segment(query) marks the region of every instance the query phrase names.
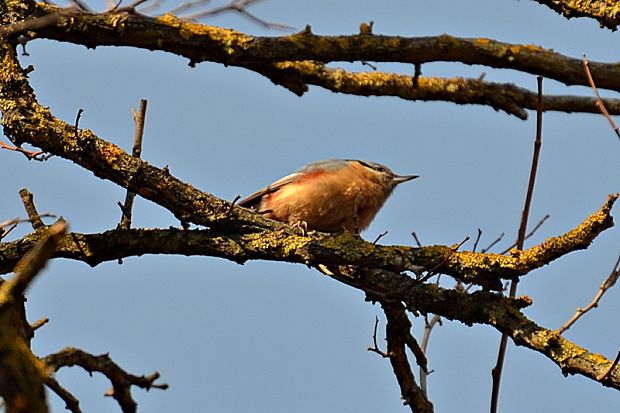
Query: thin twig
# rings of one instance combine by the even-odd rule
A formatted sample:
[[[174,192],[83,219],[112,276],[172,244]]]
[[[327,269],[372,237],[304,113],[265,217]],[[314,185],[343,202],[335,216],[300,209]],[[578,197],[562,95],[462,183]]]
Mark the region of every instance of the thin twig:
[[[117,3],[107,10],[105,11],[108,12],[134,12],[137,7],[150,0],[135,0],[131,3],[128,5],[123,7],[119,7],[123,0],[119,0]]]
[[[425,318],[425,324],[421,347],[421,348],[425,355],[427,353],[428,345],[432,331],[432,330],[436,324],[442,325],[441,317],[435,314],[429,322],[427,315]],[[427,379],[428,375],[432,372],[425,369],[420,368],[419,374],[420,376],[420,387],[427,397]]]
[[[152,0],[148,5],[140,10],[140,13],[143,14],[149,13],[160,8],[163,3],[164,0]]]
[[[379,240],[388,234],[388,232],[387,230],[385,231],[384,232],[379,234],[373,242],[373,244],[377,244]]]
[[[421,347],[426,354],[428,345],[430,339],[430,335],[434,326],[437,324],[442,325],[441,317],[437,315],[433,315],[433,316],[429,322],[427,317],[425,317],[425,325],[422,343]]]
[[[561,327],[557,331],[560,335],[571,327],[579,318],[592,309],[597,307],[600,300],[608,289],[614,286],[620,276],[620,254],[610,274],[603,282],[600,286],[598,291],[593,300],[588,305],[583,308],[578,308],[573,316]]]
[[[593,79],[589,66],[589,62],[585,54],[583,57],[583,64],[586,76],[595,96],[596,104],[599,109],[608,121],[610,125],[618,137],[620,139],[620,130],[614,121],[611,117],[604,104],[599,94],[596,86]]]
[[[208,3],[210,1],[208,0],[198,0],[194,1],[187,1],[180,4],[176,7],[170,10],[169,9],[169,13],[176,15],[178,15],[183,12],[186,12],[190,10],[204,5]]]
[[[485,248],[481,249],[481,253],[485,253],[495,246],[498,243],[502,240],[505,234],[505,233],[502,232],[498,237]]]
[[[237,194],[231,203],[225,215],[226,218],[229,218],[232,213],[233,210],[235,205],[241,198],[242,197],[238,194]]]
[[[610,366],[608,370],[602,374],[596,377],[598,381],[604,381],[613,371],[620,361],[620,350],[619,350],[613,362]]]
[[[477,230],[477,236],[475,240],[474,245],[472,249],[472,252],[475,252],[477,248],[477,247],[482,235],[482,231],[479,227]]]
[[[77,113],[74,125],[74,134],[75,138],[78,138],[79,128],[79,123],[81,116],[84,111],[84,109],[82,108],[80,108]]]
[[[34,322],[31,326],[32,330],[35,331],[40,328],[42,327],[49,322],[49,318],[48,317],[44,317]]]
[[[91,9],[81,0],[69,0],[69,2],[82,11],[91,12]]]
[[[79,400],[72,394],[61,385],[55,378],[51,377],[47,377],[45,383],[46,386],[60,397],[65,403],[65,408],[73,413],[83,413],[79,406]]]
[[[10,233],[14,229],[16,228],[19,223],[28,222],[32,222],[32,218],[23,219],[17,218],[10,219],[3,221],[5,222],[0,222],[0,240]],[[37,214],[35,218],[52,217],[57,217],[54,215],[49,213]]]
[[[519,227],[516,248],[519,250],[523,250],[527,225],[535,182],[542,140],[542,123],[543,103],[542,76],[537,76],[538,93],[536,105],[537,112],[536,125],[536,130],[533,155],[529,179],[524,206]],[[498,405],[501,378],[507,345],[508,336],[502,333],[498,354],[496,366],[492,369],[492,377],[493,381],[492,386],[491,404],[490,409],[491,413],[496,413]],[[518,283],[518,278],[511,281],[509,297],[513,299],[516,295]]]
[[[372,64],[369,62],[365,60],[358,57],[358,59],[362,65],[370,67],[373,71],[379,70],[378,69],[378,67],[376,65]]]
[[[284,24],[268,22],[247,11],[247,7],[259,0],[231,0],[228,4],[205,11],[199,12],[182,17],[187,20],[197,20],[205,17],[214,16],[226,12],[236,12],[261,25],[270,29],[289,30],[293,27]]]
[[[19,220],[19,218],[13,218],[15,219],[11,219],[5,220],[6,221],[0,223],[0,229],[8,226],[12,226],[16,224]]]
[[[367,350],[378,354],[382,357],[384,358],[388,358],[389,354],[380,350],[380,349],[377,342],[377,333],[379,322],[379,320],[377,316],[375,316],[375,320],[373,334],[373,347],[368,347]]]
[[[22,148],[18,146],[10,145],[0,140],[0,148],[21,153],[26,156],[29,160],[33,160],[42,161],[49,159],[49,157],[41,156],[45,153],[39,150],[37,151],[29,150]]]
[[[456,251],[466,242],[471,238],[467,235],[460,243],[450,249],[450,251],[439,264],[435,265],[434,267],[427,271],[427,274],[419,279],[420,282],[424,282],[432,277],[437,273],[435,271],[445,264]]]
[[[534,227],[525,237],[525,240],[529,239],[544,223],[551,216],[547,213]],[[517,246],[516,242],[510,246],[500,253],[501,255],[505,254]]]
[[[8,224],[2,223],[0,226],[0,240],[1,240],[7,235],[14,230],[17,226],[17,220],[11,220],[9,221],[5,221],[9,223]],[[8,226],[7,230],[4,228]]]
[[[45,227],[45,225],[42,221],[40,216],[34,204],[33,195],[27,188],[22,188],[19,192],[23,205],[33,228],[35,231]]]
[[[422,244],[419,238],[418,237],[417,233],[415,231],[411,233],[415,241],[417,246],[421,248],[422,246]]]
[[[147,100],[141,99],[139,111],[137,112],[132,109],[132,111],[135,127],[134,142],[133,147],[132,156],[136,158],[140,158],[142,149],[142,143],[144,131],[144,127],[147,105]],[[122,212],[121,220],[118,226],[119,229],[128,229],[131,227],[132,209],[136,193],[129,190],[127,191],[125,201],[121,208]]]

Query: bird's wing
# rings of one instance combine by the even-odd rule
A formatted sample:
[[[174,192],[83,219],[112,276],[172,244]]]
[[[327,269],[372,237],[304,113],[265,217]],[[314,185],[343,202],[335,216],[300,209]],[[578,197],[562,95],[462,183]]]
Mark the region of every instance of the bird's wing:
[[[259,190],[242,200],[237,203],[237,205],[250,208],[258,206],[263,196],[272,193],[276,191],[282,187],[298,179],[302,174],[301,172],[296,172],[280,179],[268,186]]]
[[[274,192],[286,185],[296,181],[300,178],[309,174],[320,171],[324,172],[328,172],[336,170],[348,164],[351,161],[347,160],[332,159],[330,160],[326,160],[314,162],[306,165],[297,171],[276,181],[270,185],[250,195],[237,203],[237,205],[250,208],[258,206],[263,196]]]

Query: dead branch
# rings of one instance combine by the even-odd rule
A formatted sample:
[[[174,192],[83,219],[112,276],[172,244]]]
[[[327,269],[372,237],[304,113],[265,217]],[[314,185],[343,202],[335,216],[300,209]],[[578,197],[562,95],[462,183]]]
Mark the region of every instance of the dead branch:
[[[79,406],[79,400],[72,394],[61,385],[55,378],[51,377],[47,377],[45,384],[48,388],[58,395],[65,403],[65,408],[73,413],[83,413]]]
[[[132,111],[135,127],[134,142],[132,152],[132,156],[135,158],[141,158],[142,144],[147,105],[147,100],[141,99],[139,110],[137,112],[132,109]],[[136,193],[127,189],[125,201],[122,205],[121,209],[122,211],[122,216],[118,228],[123,229],[128,229],[131,225],[133,203],[135,198]]]
[[[42,161],[48,159],[42,155],[44,155],[43,151],[33,151],[22,148],[18,146],[10,145],[5,143],[0,140],[0,148],[21,153],[26,156],[30,160],[35,160]]]
[[[51,354],[42,358],[42,361],[54,371],[58,371],[60,368],[70,366],[80,366],[88,372],[99,372],[106,376],[112,384],[112,389],[108,395],[112,396],[118,403],[124,413],[135,412],[138,407],[131,394],[131,387],[134,386],[147,390],[152,388],[156,388],[164,390],[168,388],[168,384],[159,384],[154,382],[159,378],[159,373],[155,372],[147,376],[136,376],[128,373],[111,360],[108,354],[97,355],[93,355],[79,349],[68,347],[56,353]]]
[[[596,101],[597,107],[607,120],[618,138],[620,138],[620,130],[613,119],[611,117],[602,99],[599,94],[590,70],[589,62],[584,54],[583,64],[588,82],[593,91]]]
[[[386,331],[387,351],[393,370],[401,390],[401,396],[405,405],[409,406],[412,412],[425,413],[431,413],[434,411],[433,406],[419,386],[416,382],[407,357],[406,348],[414,337],[410,334],[411,324],[402,304],[388,303],[382,302],[381,304],[387,319]],[[426,368],[426,359],[422,353],[422,359],[418,359],[421,368]],[[418,352],[415,357],[420,357]]]
[[[292,27],[284,24],[269,22],[248,11],[248,7],[260,0],[231,0],[228,4],[221,6],[212,8],[208,10],[196,12],[195,13],[181,16],[183,18],[189,20],[196,20],[217,15],[226,12],[235,12],[264,27],[269,29],[288,30],[292,30]],[[191,3],[193,7],[206,4],[208,0],[202,0],[200,1]]]
[[[560,334],[562,334],[570,328],[579,318],[592,309],[597,307],[600,300],[608,289],[614,286],[620,276],[620,256],[619,256],[610,274],[603,282],[600,286],[598,291],[593,300],[583,308],[578,308],[574,315],[562,326],[556,331]]]
[[[542,121],[543,95],[542,88],[543,78],[539,76],[537,79],[538,86],[537,107],[537,116],[533,155],[532,160],[528,184],[517,237],[516,246],[518,251],[523,250],[525,240],[530,208],[533,196],[533,192],[537,173],[539,158],[542,142]],[[498,404],[501,378],[507,345],[508,335],[504,333],[501,337],[496,364],[491,373],[493,381],[491,399],[491,413],[496,413]],[[515,298],[519,281],[519,279],[512,279],[510,285],[509,298]]]
[[[38,212],[34,204],[33,194],[29,192],[27,188],[24,188],[19,191],[20,196],[29,220],[31,222],[32,226],[35,231],[44,228],[45,224],[42,222],[41,217]]]
[[[427,316],[424,317],[425,321],[425,325],[424,330],[422,341],[421,348],[424,354],[427,354],[428,344],[430,340],[431,333],[435,325],[439,324],[441,326],[442,324],[441,317],[435,314],[434,314],[430,321],[428,320]],[[430,373],[427,368],[423,369],[421,366],[419,371],[420,377],[420,386],[425,395],[427,395],[427,378]]]
[[[367,348],[367,351],[373,352],[380,355],[380,356],[384,358],[388,358],[389,354],[381,350],[378,345],[377,338],[377,333],[379,322],[379,320],[377,316],[375,316],[375,321],[373,331],[373,346]]]
[[[527,235],[526,233],[524,240],[526,240],[533,236],[539,228],[543,225],[546,220],[550,218],[550,214],[546,214],[543,218],[542,217]],[[505,254],[517,246],[517,242],[515,242],[508,247],[499,254]]]

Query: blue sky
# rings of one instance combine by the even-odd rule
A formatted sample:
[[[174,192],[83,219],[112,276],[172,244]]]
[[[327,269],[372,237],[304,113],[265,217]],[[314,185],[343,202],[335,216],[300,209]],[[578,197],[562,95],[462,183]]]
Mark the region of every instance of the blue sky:
[[[400,174],[419,174],[422,178],[400,186],[363,236],[370,240],[388,230],[381,243],[413,245],[412,230],[427,244],[455,244],[483,229],[483,247],[505,231],[499,250],[514,242],[528,177],[535,126],[533,112],[525,122],[484,107],[338,95],[313,87],[301,98],[246,70],[205,63],[191,69],[185,59],[160,52],[114,48],[88,49],[50,41],[33,41],[21,62],[36,68],[30,77],[40,102],[69,123],[83,107],[81,125],[130,151],[134,135],[130,110],[144,97],[149,101],[142,158],[225,200],[248,194],[308,162],[329,158],[360,158],[384,163]],[[158,369],[170,390],[133,391],[142,411],[293,412],[405,412],[389,362],[365,350],[371,343],[375,314],[381,318],[381,309],[365,302],[363,294],[299,265],[253,262],[242,266],[219,259],[204,257],[146,256],[90,268],[84,263],[55,260],[40,277],[29,292],[28,311],[31,321],[46,316],[52,320],[38,332],[32,346],[41,356],[70,345],[95,353],[107,352],[130,373],[146,374]],[[466,2],[380,1],[300,2],[264,0],[251,9],[259,16],[300,29],[309,23],[317,34],[356,34],[361,22],[374,21],[374,33],[414,36],[449,35],[487,37],[513,43],[534,43],[577,58],[586,53],[591,60],[618,61],[617,35],[588,20],[567,20],[532,1],[472,1]],[[530,222],[552,215],[527,246],[570,230],[601,205],[608,193],[620,190],[619,143],[603,117],[596,115],[547,113],[544,118],[543,145]],[[97,232],[115,227],[120,215],[116,202],[125,198],[123,190],[58,157],[43,163],[29,162],[15,153],[2,151],[0,175],[5,186],[2,207],[5,218],[24,215],[17,192],[24,186],[34,193],[38,209],[65,216],[74,232]],[[437,411],[487,411],[499,334],[489,326],[470,327],[447,321],[433,332],[429,353],[429,393]],[[564,377],[553,363],[535,352],[509,345],[499,408],[504,413],[521,412],[526,398],[535,411],[578,411],[617,412],[620,406],[618,393],[582,377]],[[576,252],[526,276],[518,289],[535,300],[525,313],[541,325],[555,329],[592,298],[619,253],[619,230],[615,227],[601,235],[587,251]],[[617,315],[620,310],[620,291],[615,287],[603,299],[600,306],[567,332],[568,339],[613,359],[620,345]],[[119,411],[113,400],[102,396],[109,385],[99,374],[92,377],[77,368],[60,371],[57,378],[80,399],[85,412]],[[535,90],[536,76],[472,66],[439,63],[423,65],[423,75],[478,77],[484,71],[486,80],[511,82]],[[133,225],[148,227],[179,225],[169,212],[143,199],[136,199]],[[233,13],[204,21],[255,34],[275,35]],[[588,89],[545,80],[545,92],[589,95]],[[413,70],[409,66],[378,64],[379,70]],[[53,411],[63,411],[63,403],[52,394],[50,401]],[[413,319],[414,331],[421,337],[423,320]]]

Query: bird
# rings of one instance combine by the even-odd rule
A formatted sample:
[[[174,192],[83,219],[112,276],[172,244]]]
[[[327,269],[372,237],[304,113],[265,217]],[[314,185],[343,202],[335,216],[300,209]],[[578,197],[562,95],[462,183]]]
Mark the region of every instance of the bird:
[[[369,226],[378,212],[398,184],[418,178],[418,175],[396,175],[390,168],[378,163],[364,160],[342,159],[330,159],[311,163],[239,201],[237,205],[255,210],[269,218],[300,227],[306,231],[316,231],[332,233],[346,231],[358,234]]]

